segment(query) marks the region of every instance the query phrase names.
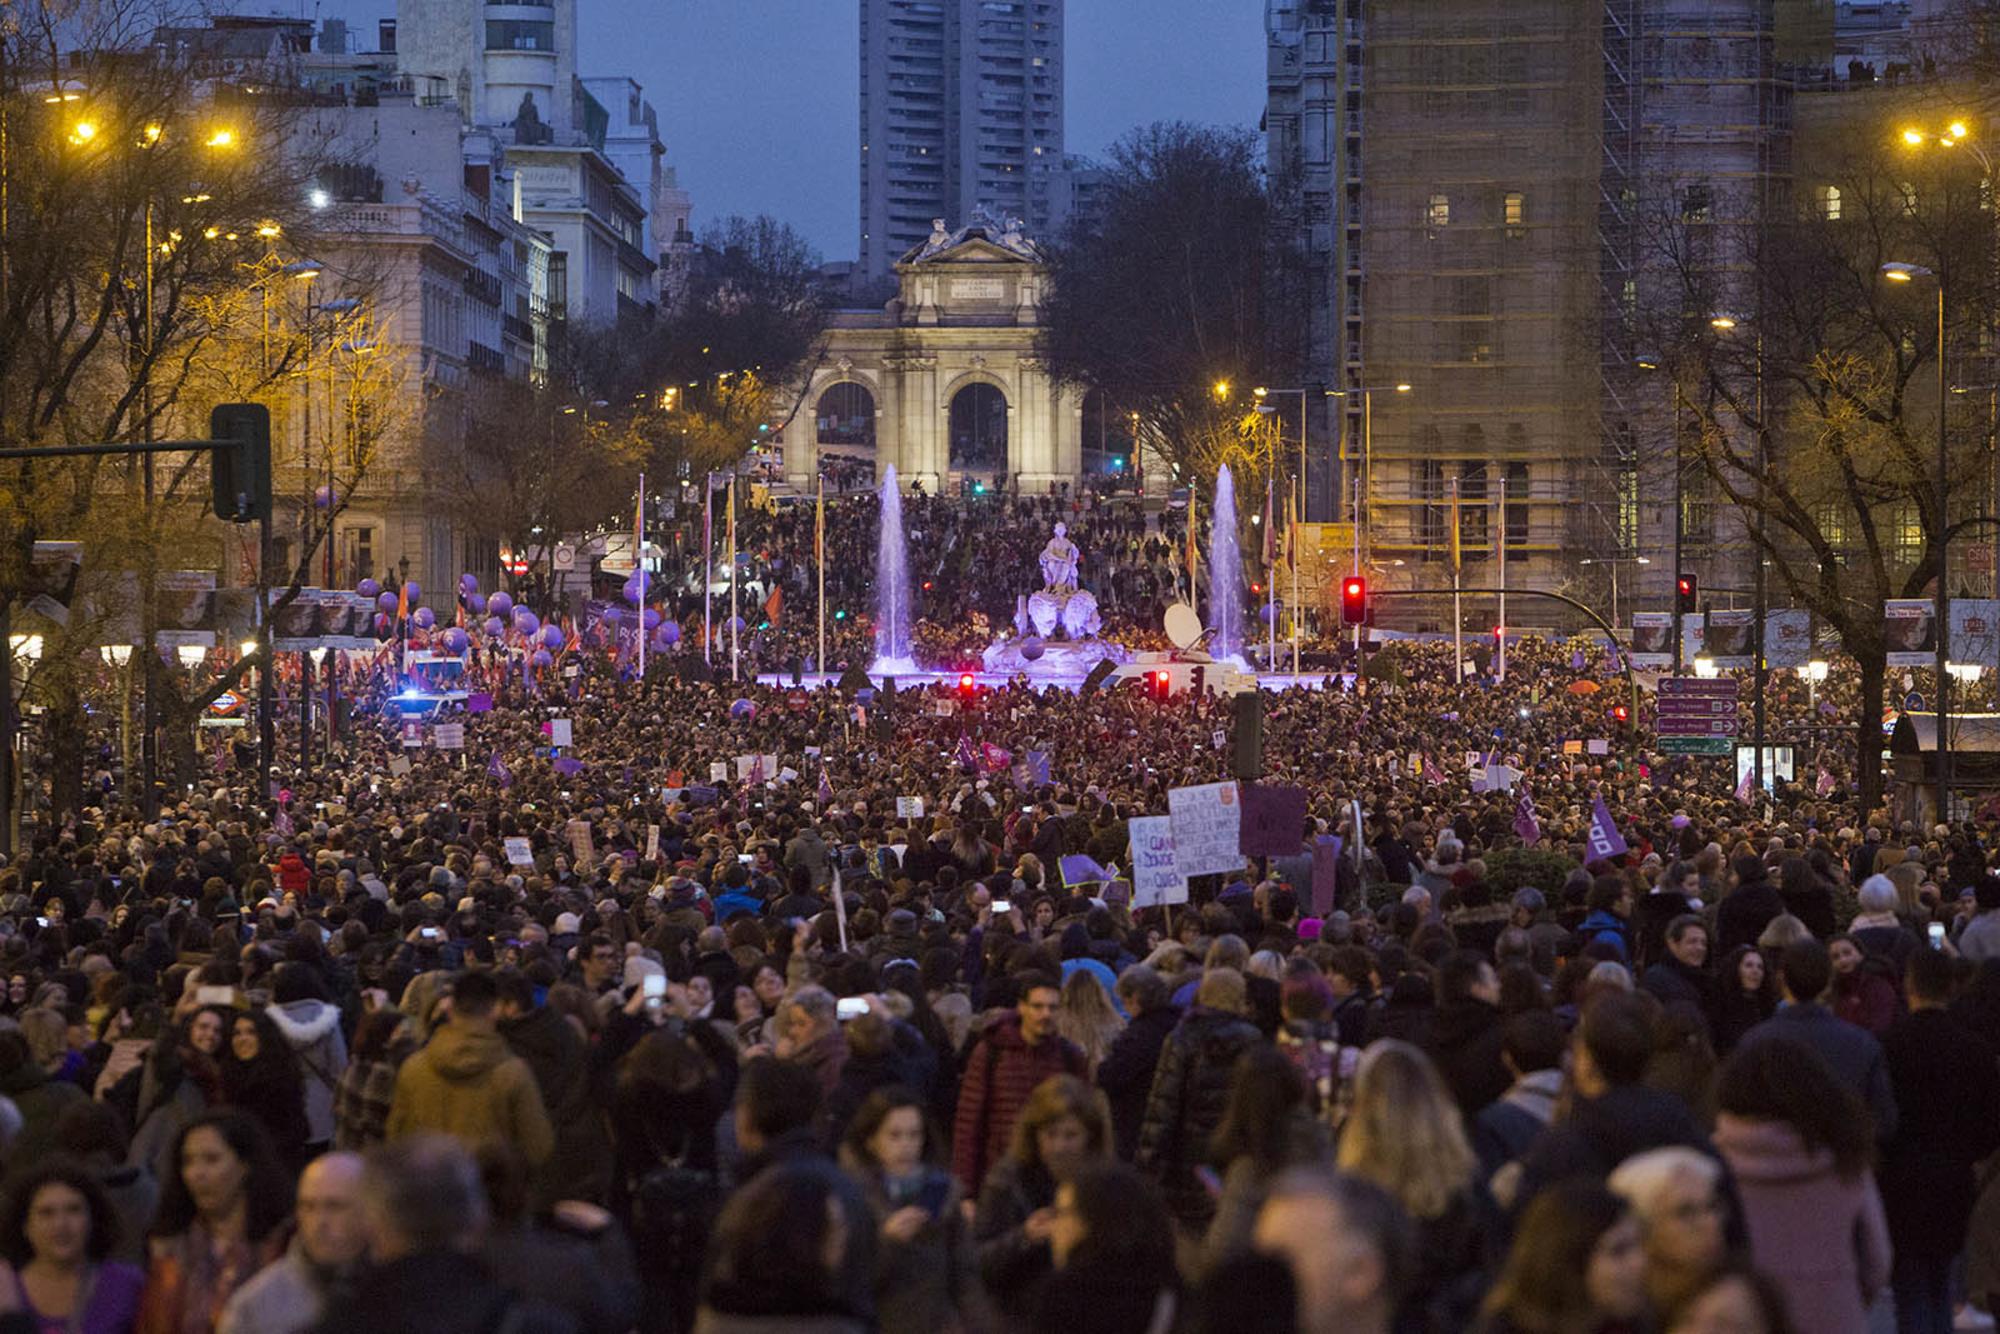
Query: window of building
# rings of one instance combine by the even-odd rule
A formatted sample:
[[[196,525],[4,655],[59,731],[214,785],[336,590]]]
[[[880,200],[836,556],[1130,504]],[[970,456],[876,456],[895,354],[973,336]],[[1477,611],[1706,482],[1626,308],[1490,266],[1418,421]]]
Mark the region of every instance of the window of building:
[[[1892,517],[1893,544],[1896,558],[1900,563],[1913,564],[1919,559],[1924,547],[1924,528],[1920,511],[1915,503],[1904,503],[1896,508]]]
[[[486,24],[486,46],[488,50],[521,50],[554,51],[554,26],[552,22],[524,20],[489,20]]]
[[[552,252],[549,259],[548,276],[548,300],[550,313],[553,318],[566,318],[568,298],[567,252]]]
[[[1526,224],[1525,194],[1521,192],[1513,191],[1503,195],[1503,217],[1505,225],[1511,229],[1523,228]]]
[[[1838,186],[1826,185],[1819,188],[1819,211],[1824,221],[1839,221],[1842,216],[1842,193]]]
[[[1444,464],[1436,459],[1420,459],[1413,464],[1412,488],[1419,503],[1416,519],[1416,540],[1424,550],[1423,559],[1430,560],[1438,557],[1446,540],[1446,505],[1441,502],[1445,499]],[[1429,444],[1436,434],[1435,430],[1427,430],[1425,443]]]
[[[1449,225],[1451,218],[1451,208],[1448,194],[1436,193],[1430,196],[1427,211],[1427,222],[1431,228],[1441,228]]]
[[[1687,185],[1682,192],[1681,218],[1684,223],[1697,224],[1711,222],[1713,207],[1712,190],[1706,182]]]
[[[376,573],[376,531],[372,525],[356,525],[345,530],[348,569],[343,582],[348,582],[374,577]]]

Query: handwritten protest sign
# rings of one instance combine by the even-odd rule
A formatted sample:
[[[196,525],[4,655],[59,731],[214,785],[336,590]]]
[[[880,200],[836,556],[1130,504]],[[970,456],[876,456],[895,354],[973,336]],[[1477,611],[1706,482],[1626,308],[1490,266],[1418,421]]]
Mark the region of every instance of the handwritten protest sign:
[[[510,836],[504,839],[504,843],[507,860],[511,866],[530,866],[534,863],[530,838]]]
[[[1184,877],[1231,872],[1241,869],[1244,859],[1239,847],[1242,810],[1237,783],[1232,781],[1169,790],[1169,809],[1178,873]]]
[[[1127,823],[1133,865],[1131,907],[1136,908],[1188,902],[1188,883],[1177,867],[1171,816],[1132,817]]]

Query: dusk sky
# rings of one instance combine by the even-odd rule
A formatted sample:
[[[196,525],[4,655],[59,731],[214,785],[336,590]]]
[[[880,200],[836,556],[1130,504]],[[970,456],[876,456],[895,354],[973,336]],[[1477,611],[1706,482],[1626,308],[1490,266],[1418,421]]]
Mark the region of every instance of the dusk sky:
[[[858,0],[579,0],[582,67],[589,75],[628,74],[640,81],[658,111],[669,160],[693,197],[697,227],[729,213],[769,213],[797,227],[830,260],[854,258],[858,231]],[[1066,13],[1068,151],[1094,155],[1133,126],[1167,118],[1254,127],[1262,110],[1265,61],[1261,5],[1255,0],[1068,0]]]
[[[579,0],[581,71],[588,76],[630,75],[641,83],[658,111],[669,160],[694,199],[696,229],[729,213],[769,213],[797,227],[830,260],[855,258],[858,227],[858,0]],[[1130,128],[1157,120],[1175,119],[1254,127],[1262,110],[1265,61],[1261,5],[1255,0],[1067,0],[1067,139],[1069,152],[1095,155]],[[394,15],[394,0],[322,0],[318,13],[343,16],[370,41],[378,19]],[[253,13],[265,6],[252,0],[238,8]]]

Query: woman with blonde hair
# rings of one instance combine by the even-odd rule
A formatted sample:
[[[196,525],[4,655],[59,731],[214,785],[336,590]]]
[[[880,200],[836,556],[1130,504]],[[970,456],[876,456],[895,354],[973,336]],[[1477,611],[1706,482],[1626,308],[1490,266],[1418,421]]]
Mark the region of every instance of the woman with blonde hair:
[[[1418,1048],[1396,1040],[1381,1040],[1364,1051],[1356,1075],[1351,1109],[1340,1138],[1336,1162],[1341,1171],[1369,1180],[1393,1195],[1419,1229],[1418,1266],[1408,1285],[1406,1309],[1421,1313],[1421,1328],[1451,1330],[1469,1328],[1483,1298],[1484,1279],[1499,1254],[1497,1212],[1481,1181],[1476,1158],[1465,1134],[1461,1112],[1430,1059]]]
[[[990,1169],[982,1185],[972,1227],[981,1273],[990,1294],[1005,1314],[1018,1320],[1027,1313],[1020,1305],[1053,1265],[1049,1242],[1056,1223],[1055,1201],[1058,1188],[1089,1164],[1110,1160],[1113,1150],[1109,1108],[1103,1094],[1076,1077],[1058,1074],[1036,1085],[1016,1122],[1009,1152]]]
[[[1077,1045],[1086,1055],[1088,1077],[1094,1081],[1100,1063],[1125,1024],[1097,976],[1084,967],[1072,971],[1062,987],[1061,1004],[1056,1017],[1056,1033]]]

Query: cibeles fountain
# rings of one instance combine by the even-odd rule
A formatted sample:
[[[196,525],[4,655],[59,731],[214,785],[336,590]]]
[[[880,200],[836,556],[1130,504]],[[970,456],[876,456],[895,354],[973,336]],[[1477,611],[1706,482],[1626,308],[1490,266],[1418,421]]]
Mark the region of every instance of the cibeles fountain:
[[[1081,681],[1099,662],[1107,658],[1121,665],[1131,657],[1123,645],[1100,638],[1101,620],[1095,596],[1080,586],[1081,550],[1068,538],[1066,525],[1059,522],[1039,557],[1043,588],[1017,597],[1013,636],[990,645],[982,655],[987,673],[1027,676],[1032,681],[1061,682]]]

